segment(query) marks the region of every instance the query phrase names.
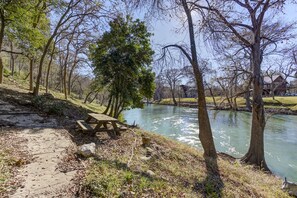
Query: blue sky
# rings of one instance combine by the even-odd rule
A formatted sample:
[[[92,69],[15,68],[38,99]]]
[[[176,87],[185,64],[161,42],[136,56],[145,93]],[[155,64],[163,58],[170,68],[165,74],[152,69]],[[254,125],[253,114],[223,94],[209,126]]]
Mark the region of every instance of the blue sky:
[[[179,19],[175,19],[173,18],[170,20],[157,20],[153,19],[150,23],[151,30],[154,34],[152,41],[153,47],[157,54],[157,52],[161,49],[160,45],[172,44],[181,42],[185,42],[188,43],[188,34],[187,30],[182,33],[176,33],[175,29],[181,27],[180,22],[179,24]],[[280,14],[280,16],[284,21],[288,22],[292,22],[297,19],[297,4],[287,4],[284,8],[283,14]],[[211,49],[209,47],[205,47],[204,43],[200,41],[197,41],[196,44],[198,49],[198,53],[201,54],[202,57],[206,57],[212,61],[213,57],[211,53]],[[212,63],[213,67],[215,67],[216,63]]]

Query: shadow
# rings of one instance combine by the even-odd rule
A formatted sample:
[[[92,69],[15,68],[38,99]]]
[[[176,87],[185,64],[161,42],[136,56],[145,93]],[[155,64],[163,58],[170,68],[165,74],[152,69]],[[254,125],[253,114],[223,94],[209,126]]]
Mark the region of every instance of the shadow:
[[[204,197],[221,197],[222,195],[221,191],[224,186],[224,184],[221,178],[219,170],[217,163],[217,159],[211,158],[205,158],[205,163],[207,171],[207,175],[205,179],[201,182],[196,182],[194,185],[193,190],[196,191],[200,192],[203,196]]]
[[[17,107],[21,106],[21,107],[32,111],[39,114],[44,114],[48,116],[53,115],[53,116],[66,117],[69,119],[79,119],[86,118],[88,113],[93,112],[86,109],[81,106],[74,104],[69,101],[61,99],[54,98],[51,94],[46,94],[35,96],[28,91],[20,90],[15,90],[3,87],[0,87],[0,100],[13,105]]]
[[[75,127],[76,120],[81,119],[85,119],[91,111],[80,106],[72,103],[66,100],[54,98],[51,94],[46,94],[38,96],[34,96],[31,92],[25,90],[11,89],[4,87],[0,87],[0,126],[4,127],[8,126],[9,127],[34,128],[65,128],[67,129]],[[56,121],[52,122],[54,118]]]
[[[103,144],[107,141],[110,141],[110,137],[108,136],[106,132],[101,132],[101,138],[98,137],[92,133],[88,133],[86,130],[86,132],[78,130],[75,128],[68,128],[67,130],[69,133],[73,142],[77,145],[80,145],[92,143],[92,142],[96,144],[96,146]],[[104,136],[105,135],[107,136]]]

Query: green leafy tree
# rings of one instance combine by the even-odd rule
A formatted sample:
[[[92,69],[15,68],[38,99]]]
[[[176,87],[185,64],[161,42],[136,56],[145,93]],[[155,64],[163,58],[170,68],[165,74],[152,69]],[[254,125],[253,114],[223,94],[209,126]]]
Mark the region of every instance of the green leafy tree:
[[[33,92],[33,72],[34,62],[36,61],[37,57],[41,52],[44,45],[50,33],[50,21],[46,14],[48,11],[48,0],[33,0],[30,6],[30,11],[28,15],[26,25],[19,25],[15,27],[19,30],[15,31],[21,33],[12,35],[12,38],[17,41],[20,48],[25,52],[25,56],[29,59],[30,64],[29,75],[29,90]]]
[[[104,113],[117,118],[126,107],[142,107],[142,103],[141,101],[143,97],[150,98],[152,97],[155,87],[154,82],[154,74],[152,73],[150,65],[152,61],[153,52],[150,45],[150,39],[151,33],[149,33],[144,23],[138,19],[134,21],[129,15],[125,18],[119,16],[109,23],[110,27],[110,31],[106,32],[98,39],[97,44],[91,48],[91,59],[93,64],[95,76],[101,85],[107,87],[110,94],[109,97],[109,102]]]
[[[6,0],[0,2],[0,51],[3,51],[3,41],[5,36],[12,38],[25,38],[22,40],[28,40],[28,37],[32,38],[36,38],[36,34],[32,29],[28,27],[33,20],[35,13],[33,7],[37,5],[37,0],[20,1],[14,0]],[[3,81],[3,75],[4,67],[2,61],[2,57],[0,54],[0,85]]]

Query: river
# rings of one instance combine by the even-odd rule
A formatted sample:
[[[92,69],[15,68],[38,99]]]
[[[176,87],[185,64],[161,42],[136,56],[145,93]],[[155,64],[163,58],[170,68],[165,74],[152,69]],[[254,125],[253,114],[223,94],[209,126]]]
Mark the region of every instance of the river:
[[[149,105],[142,109],[132,109],[124,112],[124,117],[127,123],[131,124],[135,123],[145,130],[154,132],[199,148],[200,150],[202,147],[198,137],[199,129],[198,124],[197,109],[160,105]],[[267,164],[273,173],[283,178],[286,177],[291,181],[297,182],[297,116],[283,115],[273,115],[268,119],[265,130],[265,156]],[[251,113],[247,112],[217,111],[213,110],[209,110],[209,116],[214,138],[215,144],[217,151],[224,152],[236,157],[241,157],[247,152],[250,139]]]

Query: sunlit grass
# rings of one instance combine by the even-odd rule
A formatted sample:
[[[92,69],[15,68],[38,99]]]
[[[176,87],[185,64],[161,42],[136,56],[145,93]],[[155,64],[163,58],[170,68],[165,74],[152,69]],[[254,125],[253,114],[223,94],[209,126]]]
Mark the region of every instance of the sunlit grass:
[[[86,178],[83,184],[91,196],[98,197],[290,197],[286,193],[281,190],[281,180],[272,175],[267,174],[248,165],[244,165],[237,161],[228,161],[231,159],[224,157],[219,157],[217,161],[217,175],[206,168],[206,163],[202,153],[195,148],[153,133],[148,133],[142,130],[136,130],[135,133],[130,130],[122,134],[120,141],[108,141],[103,145],[99,145],[97,152],[101,160],[94,160],[92,164],[88,169],[86,173]],[[150,159],[145,160],[141,159],[148,154],[147,149],[141,146],[142,138],[142,134],[151,139],[150,152],[152,152]],[[214,171],[216,166],[215,160],[208,164]],[[128,167],[127,163],[131,157],[131,149],[134,148],[133,157]],[[153,171],[154,175],[147,175],[148,170]],[[133,145],[136,139],[136,143],[133,147]]]
[[[263,97],[264,104],[266,108],[289,108],[292,110],[296,110],[297,101],[297,97],[295,96],[276,96],[274,100],[272,97]],[[176,101],[182,103],[197,103],[197,99],[195,98],[177,98]],[[225,97],[216,96],[215,99],[217,105],[222,104],[226,105],[228,102]],[[237,105],[240,107],[244,107],[245,105],[245,99],[242,97],[240,97],[236,99]],[[172,98],[167,98],[161,100],[160,104],[173,104],[173,102]],[[206,97],[206,102],[209,104],[213,104],[213,98],[211,97]]]

